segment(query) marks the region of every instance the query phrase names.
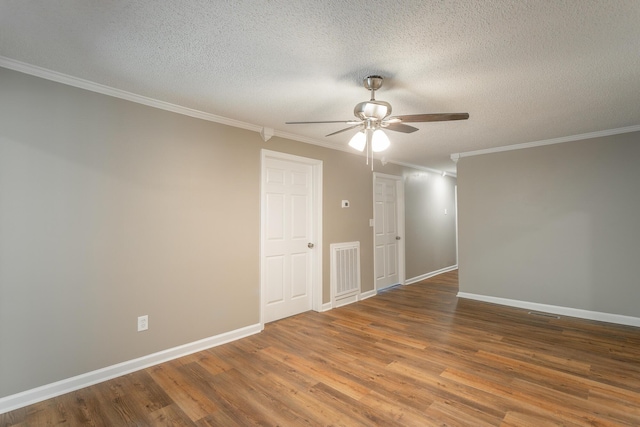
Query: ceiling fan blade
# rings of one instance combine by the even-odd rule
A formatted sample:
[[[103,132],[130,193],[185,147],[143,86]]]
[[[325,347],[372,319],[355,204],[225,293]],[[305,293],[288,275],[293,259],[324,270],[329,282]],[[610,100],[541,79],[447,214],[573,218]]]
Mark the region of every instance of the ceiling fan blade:
[[[326,137],[334,135],[350,130],[361,126],[363,124],[359,123],[355,125],[354,125],[326,135],[324,136]]]
[[[404,115],[391,117],[391,118],[387,120],[392,122],[396,119],[398,119],[402,122],[431,122],[438,121],[461,120],[465,120],[469,118],[469,113],[434,113],[432,114],[426,114]]]
[[[390,130],[405,133],[411,133],[416,131],[420,129],[400,123],[392,123],[384,124],[383,122],[382,128]]]
[[[301,121],[285,122],[285,124],[314,124],[333,123],[344,123],[351,124],[360,123],[359,121],[351,120],[341,120],[339,121]]]

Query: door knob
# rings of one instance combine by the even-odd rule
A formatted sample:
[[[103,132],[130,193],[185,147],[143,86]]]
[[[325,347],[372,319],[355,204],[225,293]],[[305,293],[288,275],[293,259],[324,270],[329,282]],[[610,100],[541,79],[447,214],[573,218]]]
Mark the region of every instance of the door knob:
[[[395,239],[397,240],[401,240],[401,237],[400,236],[396,236]]]
[[[312,243],[308,243],[307,247],[308,245],[308,248],[312,249],[310,248],[314,248],[314,244]]]

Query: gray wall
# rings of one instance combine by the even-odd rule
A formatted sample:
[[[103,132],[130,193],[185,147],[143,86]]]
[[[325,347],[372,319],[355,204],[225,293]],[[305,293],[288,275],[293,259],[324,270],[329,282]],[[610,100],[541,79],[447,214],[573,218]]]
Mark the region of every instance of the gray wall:
[[[436,173],[422,171],[418,172],[405,172],[405,205],[406,237],[405,242],[407,279],[411,279],[426,273],[436,271],[444,267],[454,266],[456,262],[456,252],[455,229],[456,218],[455,205],[455,193],[456,179],[450,176],[442,176]]]
[[[640,133],[636,132],[548,146],[463,158],[458,163],[459,255],[460,292],[636,317],[640,317],[640,219]]]
[[[373,240],[368,221],[372,216],[372,174],[363,157],[279,138],[264,143],[257,133],[180,115],[75,88],[0,68],[0,311],[0,397],[250,325],[259,323],[260,150],[264,148],[324,160],[323,229],[324,234],[323,301],[329,302],[329,243],[360,240],[363,291],[373,290]],[[426,250],[411,266],[411,274],[419,275],[451,264],[439,265]],[[410,168],[376,162],[376,171],[403,176],[417,172]],[[138,334],[135,328],[137,315],[149,314],[150,330]],[[454,235],[437,235],[430,244],[450,247]],[[340,208],[341,199],[351,200],[351,209]]]

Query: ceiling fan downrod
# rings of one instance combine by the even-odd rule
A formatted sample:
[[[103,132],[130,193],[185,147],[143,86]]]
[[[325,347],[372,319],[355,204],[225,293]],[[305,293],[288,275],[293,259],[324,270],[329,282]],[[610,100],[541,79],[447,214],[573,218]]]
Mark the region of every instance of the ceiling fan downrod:
[[[375,99],[375,91],[382,86],[383,78],[380,76],[369,76],[364,79],[364,87],[371,92],[371,100],[358,103],[354,108],[354,115],[361,120],[366,121],[374,120],[380,122],[391,114],[392,109],[390,103],[383,101],[379,101]]]

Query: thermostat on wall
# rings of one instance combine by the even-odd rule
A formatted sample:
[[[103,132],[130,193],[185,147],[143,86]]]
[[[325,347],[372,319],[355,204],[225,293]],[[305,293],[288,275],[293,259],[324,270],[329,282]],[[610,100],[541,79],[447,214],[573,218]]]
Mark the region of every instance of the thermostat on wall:
[[[342,200],[341,206],[343,207],[341,208],[348,208],[350,205],[348,200]]]

